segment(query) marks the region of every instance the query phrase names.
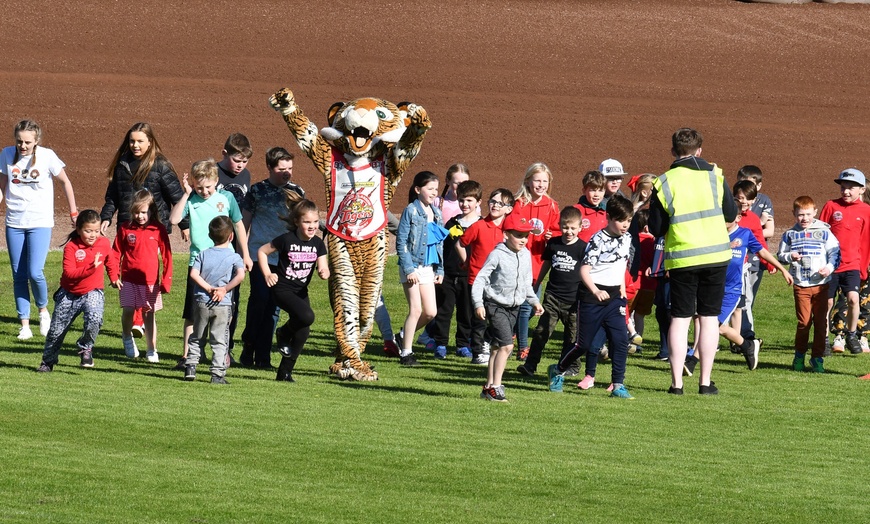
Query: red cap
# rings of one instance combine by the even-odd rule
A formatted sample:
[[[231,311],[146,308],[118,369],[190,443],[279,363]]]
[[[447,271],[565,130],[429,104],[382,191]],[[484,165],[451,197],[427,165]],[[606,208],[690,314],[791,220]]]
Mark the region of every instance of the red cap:
[[[532,232],[534,228],[530,222],[526,218],[522,217],[517,213],[512,212],[506,216],[503,226],[503,230],[508,231],[510,230],[520,232]]]

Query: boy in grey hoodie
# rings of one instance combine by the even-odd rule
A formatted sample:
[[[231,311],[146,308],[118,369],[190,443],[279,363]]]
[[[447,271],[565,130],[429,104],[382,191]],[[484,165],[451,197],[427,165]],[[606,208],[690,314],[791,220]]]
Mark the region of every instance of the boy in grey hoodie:
[[[518,315],[520,305],[527,301],[532,305],[536,316],[543,314],[543,309],[532,286],[532,266],[530,253],[525,247],[533,227],[527,219],[510,213],[504,220],[504,242],[497,245],[487,258],[472,286],[472,301],[476,317],[488,321],[491,337],[491,356],[488,366],[487,381],[481,393],[481,398],[492,401],[506,402],[504,387],[501,383],[503,374],[513,348],[513,334]]]

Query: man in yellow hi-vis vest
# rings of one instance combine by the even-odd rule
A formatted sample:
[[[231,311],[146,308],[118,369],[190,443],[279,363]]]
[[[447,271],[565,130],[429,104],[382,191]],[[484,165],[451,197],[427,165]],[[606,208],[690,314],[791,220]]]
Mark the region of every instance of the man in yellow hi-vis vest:
[[[668,335],[672,381],[668,393],[683,395],[683,370],[687,353],[688,328],[694,315],[699,315],[700,327],[695,335],[700,361],[699,394],[716,394],[718,390],[710,379],[719,337],[718,317],[723,299],[726,272],[731,256],[730,242],[725,222],[732,222],[738,213],[738,209],[720,168],[701,159],[702,135],[694,129],[683,128],[676,131],[672,137],[672,153],[676,159],[668,171],[656,179],[650,202],[649,231],[656,236],[666,236],[664,254],[670,283],[671,315],[672,319]]]

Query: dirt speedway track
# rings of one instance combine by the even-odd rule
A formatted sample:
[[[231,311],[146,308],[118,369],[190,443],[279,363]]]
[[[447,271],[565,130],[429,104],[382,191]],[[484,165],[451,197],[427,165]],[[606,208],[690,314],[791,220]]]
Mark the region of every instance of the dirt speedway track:
[[[620,159],[630,173],[663,172],[669,164],[669,135],[680,126],[697,127],[705,136],[704,157],[721,165],[731,183],[738,167],[751,162],[765,170],[764,191],[773,197],[779,228],[790,226],[791,199],[809,193],[820,204],[838,194],[832,181],[842,168],[855,166],[870,174],[870,6],[812,4],[789,6],[718,0],[638,0],[525,2],[384,1],[364,2],[239,2],[191,0],[180,2],[6,2],[0,30],[2,101],[0,108],[1,145],[12,145],[12,127],[20,118],[33,118],[43,126],[45,141],[66,162],[81,208],[102,206],[107,164],[132,122],[151,121],[165,153],[181,174],[193,161],[218,154],[228,133],[239,130],[249,136],[256,151],[250,167],[256,181],[265,177],[264,150],[277,144],[299,153],[280,117],[266,104],[269,95],[284,85],[294,90],[299,106],[321,127],[332,102],[368,95],[418,102],[429,111],[434,125],[411,172],[428,169],[442,174],[452,162],[465,161],[487,191],[501,185],[516,190],[526,166],[540,160],[549,164],[555,175],[553,196],[563,205],[577,201],[583,173],[608,157]],[[323,206],[323,185],[306,158],[297,158],[294,178]],[[406,178],[391,209],[398,212],[405,206]],[[66,213],[66,203],[58,191],[57,213]]]

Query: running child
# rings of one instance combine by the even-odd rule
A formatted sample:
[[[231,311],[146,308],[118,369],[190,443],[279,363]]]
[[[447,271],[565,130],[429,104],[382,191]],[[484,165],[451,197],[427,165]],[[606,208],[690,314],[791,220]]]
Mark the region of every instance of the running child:
[[[246,230],[242,221],[242,215],[233,196],[229,193],[215,189],[219,180],[217,166],[213,159],[195,162],[191,168],[193,187],[188,182],[189,176],[186,172],[181,183],[185,193],[175,205],[170,215],[171,223],[176,224],[189,217],[191,238],[189,267],[192,267],[198,253],[213,246],[213,242],[208,235],[210,221],[217,216],[229,216],[234,225],[235,236],[242,251],[242,257],[246,270],[250,270],[253,264],[249,255]],[[193,296],[195,284],[189,277],[189,272],[185,297],[183,315],[184,321],[183,346],[183,359],[187,357],[188,343],[193,327],[192,320]]]
[[[633,223],[638,229],[636,250],[639,245],[639,253],[636,252],[638,276],[633,280],[629,274],[626,279],[631,279],[631,283],[627,282],[633,289],[633,293],[628,293],[627,301],[628,313],[627,322],[630,340],[634,348],[629,347],[629,352],[640,353],[645,327],[645,317],[651,314],[655,299],[656,290],[658,282],[656,278],[650,276],[656,247],[656,239],[649,232],[648,226],[649,208],[637,210],[633,219]]]
[[[76,341],[81,367],[94,367],[92,351],[103,321],[104,301],[103,289],[104,285],[103,270],[107,273],[113,287],[119,287],[118,262],[112,251],[109,240],[100,234],[100,216],[95,210],[82,210],[76,220],[76,229],[70,233],[64,247],[60,286],[54,295],[55,307],[46,339],[42,359],[37,372],[51,372],[58,361],[58,356],[66,334],[79,314],[83,314],[84,322],[82,336]]]
[[[564,374],[580,356],[586,355],[586,375],[577,386],[585,390],[593,388],[598,356],[597,342],[600,331],[604,331],[611,347],[612,371],[610,396],[625,399],[634,399],[624,384],[628,345],[628,335],[625,322],[626,308],[625,277],[628,262],[631,256],[631,235],[627,232],[632,218],[633,207],[629,199],[615,194],[607,203],[608,225],[592,237],[585,250],[580,269],[580,277],[583,284],[579,289],[578,324],[578,343],[560,358],[559,362],[548,367],[549,390],[553,392],[562,392]]]
[[[451,330],[451,322],[455,308],[456,324],[455,339],[456,355],[465,358],[471,358],[470,342],[473,318],[470,296],[470,286],[468,282],[468,272],[465,262],[467,258],[467,248],[460,245],[460,239],[468,228],[480,219],[479,207],[482,199],[482,187],[477,181],[468,180],[458,185],[456,192],[460,213],[446,222],[445,227],[448,231],[448,235],[443,244],[445,276],[441,284],[435,288],[438,307],[435,319],[428,324],[427,329],[435,344],[434,354],[436,358],[442,359],[446,357],[447,352],[446,348]]]
[[[580,284],[580,265],[587,243],[578,238],[581,221],[581,214],[574,206],[568,206],[560,212],[560,229],[561,235],[550,239],[547,243],[543,253],[543,262],[539,278],[541,282],[549,272],[550,276],[543,297],[543,312],[535,329],[530,350],[525,362],[517,367],[518,372],[527,376],[533,376],[542,357],[543,351],[558,322],[562,322],[564,330],[562,355],[571,349],[576,340],[577,308],[577,297]]]
[[[470,179],[468,168],[465,164],[458,163],[450,166],[447,171],[445,179],[445,185],[440,196],[435,199],[434,205],[441,210],[443,223],[447,224],[450,220],[461,213],[457,189],[459,185]],[[446,358],[446,342],[440,346],[444,346],[443,351],[430,332],[430,328],[437,330],[436,326],[432,325],[435,319],[421,332],[417,342],[424,345],[427,351],[435,351],[435,357],[441,359]],[[438,304],[443,304],[441,288],[443,284],[436,285],[436,296]],[[376,321],[379,323],[376,313]]]
[[[240,284],[245,276],[244,262],[232,246],[233,236],[233,223],[228,216],[218,216],[210,221],[208,235],[215,245],[198,253],[190,269],[189,279],[195,284],[192,312],[193,330],[188,342],[188,351],[185,368],[184,380],[193,381],[196,377],[196,366],[200,359],[201,352],[207,340],[212,347],[213,355],[210,371],[212,384],[228,384],[225,378],[227,369],[230,365],[229,350],[230,325],[233,306],[230,292]]]
[[[247,137],[241,133],[232,133],[226,140],[222,150],[222,160],[217,163],[219,179],[217,189],[225,191],[233,195],[240,210],[242,209],[245,197],[251,185],[251,175],[246,166],[253,154],[253,150]],[[232,291],[232,318],[230,322],[229,341],[229,350],[230,360],[233,361],[235,333],[238,319],[241,286],[236,286]],[[233,247],[237,253],[241,253],[241,249],[234,240]]]
[[[440,196],[435,199],[434,205],[440,209],[444,223],[446,223],[456,216],[461,214],[461,210],[457,190],[460,184],[470,179],[470,173],[467,165],[463,163],[457,163],[450,166],[447,171],[445,177],[445,185]]]
[[[533,227],[526,246],[532,256],[532,277],[536,292],[540,285],[540,273],[543,262],[543,254],[548,240],[561,235],[560,226],[560,212],[557,202],[549,196],[553,177],[547,165],[538,161],[527,168],[520,188],[514,196],[516,201],[511,212],[526,219]],[[525,361],[529,352],[528,336],[531,307],[528,303],[520,307],[517,326],[517,344],[519,348],[517,355],[518,360]]]
[[[760,283],[761,275],[765,269],[772,274],[777,271],[773,266],[753,253],[751,253],[745,277],[746,281],[744,288],[745,303],[741,308],[741,315],[733,319],[734,326],[739,330],[744,337],[755,338],[754,317],[752,313],[755,300],[756,284]],[[757,196],[757,188],[751,179],[745,179],[734,184],[733,189],[733,196],[740,210],[741,220],[739,226],[750,230],[761,245],[767,250],[767,242],[765,237],[761,219],[752,209]]]
[[[295,382],[292,373],[296,363],[308,339],[310,327],[314,322],[315,316],[309,300],[308,287],[315,270],[322,280],[328,279],[330,274],[325,243],[317,235],[320,220],[317,206],[311,200],[302,200],[294,206],[286,220],[291,230],[259,248],[257,259],[267,285],[271,290],[275,303],[288,314],[288,321],[276,330],[277,347],[282,356],[278,369],[276,380],[280,381]],[[278,253],[277,272],[273,272],[267,260],[272,253]]]
[[[520,305],[528,301],[533,307],[536,315],[542,315],[543,309],[532,286],[532,270],[531,255],[525,247],[530,233],[534,227],[527,219],[511,213],[504,220],[504,241],[500,243],[489,253],[472,286],[472,300],[476,316],[479,320],[488,322],[493,353],[488,363],[487,381],[480,394],[481,398],[492,401],[506,402],[505,390],[502,380],[504,371],[513,348],[513,334]]]
[[[763,176],[762,171],[758,166],[752,165],[745,165],[738,170],[737,175],[737,181],[750,180],[754,182],[757,190],[757,194],[751,206],[751,210],[759,217],[762,225],[763,233],[765,240],[772,238],[775,230],[774,211],[770,197],[762,192]]]
[[[605,190],[607,179],[598,171],[593,170],[586,173],[583,178],[583,194],[575,206],[581,213],[581,228],[578,237],[588,243],[592,236],[607,225],[607,219],[604,200]]]
[[[435,285],[442,283],[444,272],[442,242],[448,233],[442,226],[441,211],[434,204],[438,189],[438,176],[429,171],[422,171],[415,176],[412,187],[409,192],[409,204],[402,214],[396,239],[400,278],[409,308],[402,332],[402,347],[400,347],[400,363],[404,366],[414,367],[419,365],[412,351],[415,332],[434,318],[437,312]]]
[[[248,250],[256,259],[259,247],[284,234],[287,230],[286,218],[295,204],[305,198],[305,190],[293,182],[294,155],[281,147],[272,147],[265,152],[265,159],[268,175],[266,179],[254,184],[246,195],[242,207],[243,223],[248,234]],[[242,366],[272,369],[271,360],[273,337],[279,317],[279,310],[265,281],[258,258],[249,275],[250,290],[245,312],[246,318],[245,328],[241,336],[243,348],[238,361]],[[278,254],[273,253],[268,260],[268,265],[277,266]]]
[[[794,299],[797,322],[795,337],[795,354],[792,368],[797,371],[803,371],[806,365],[805,356],[808,346],[810,329],[813,328],[813,339],[810,363],[811,371],[819,373],[824,373],[824,354],[827,337],[827,301],[830,277],[839,264],[840,256],[840,248],[839,243],[827,224],[815,218],[817,211],[813,198],[806,196],[800,196],[794,201],[793,208],[797,223],[783,234],[777,257],[782,264],[790,264],[789,270],[794,279]]]
[[[126,356],[130,358],[138,358],[139,352],[133,337],[134,311],[141,310],[145,339],[147,346],[146,358],[150,362],[159,362],[159,356],[156,348],[157,336],[155,313],[163,308],[162,293],[170,293],[172,285],[172,256],[170,242],[166,228],[160,223],[155,200],[152,193],[145,188],[135,193],[129,210],[130,220],[119,225],[113,248],[114,254],[120,262],[121,272],[121,283],[119,297],[122,313],[122,340]],[[160,273],[161,264],[163,269],[162,279]]]
[[[838,334],[841,352],[843,341],[851,354],[857,354],[862,352],[861,344],[856,333],[859,313],[859,288],[861,281],[867,278],[867,270],[870,259],[870,206],[862,201],[866,183],[865,175],[854,167],[841,172],[835,181],[840,187],[841,198],[827,202],[821,212],[819,219],[829,225],[840,246],[840,265],[832,272],[828,293],[828,314],[830,314],[837,291],[846,296],[848,307],[846,329],[844,334]],[[838,342],[835,338],[835,349]]]
[[[626,185],[631,189],[631,201],[633,205],[634,212],[636,213],[642,208],[646,207],[652,194],[653,183],[656,176],[647,172],[646,174],[636,175],[632,177]]]
[[[744,337],[738,328],[733,327],[729,324],[735,311],[737,310],[745,288],[745,278],[750,254],[756,254],[763,260],[780,271],[787,284],[792,285],[794,281],[790,274],[762,244],[752,231],[739,225],[744,215],[738,214],[733,222],[725,222],[729,235],[732,257],[727,268],[723,300],[718,318],[719,324],[719,333],[738,348],[743,355],[750,370],[757,369],[759,351],[762,344],[762,340],[752,336]]]
[[[476,277],[489,255],[498,244],[504,241],[504,236],[502,225],[505,218],[511,212],[514,201],[514,195],[509,190],[502,187],[491,192],[488,202],[489,212],[488,216],[472,224],[460,238],[459,246],[467,248],[468,284],[472,287]],[[481,365],[488,365],[490,360],[490,349],[486,339],[487,323],[475,316],[472,328],[471,346],[472,358],[472,364]],[[465,255],[460,251],[460,256]]]
[[[588,244],[593,235],[605,228],[608,222],[606,211],[606,202],[605,197],[608,180],[600,171],[595,170],[586,172],[583,179],[583,194],[575,206],[581,213],[582,218],[579,239]],[[579,361],[574,361],[566,372],[564,376],[575,376],[579,374]],[[605,359],[608,353],[603,339],[595,341],[602,352],[601,357]],[[617,172],[622,172],[621,166]],[[621,185],[621,177],[619,181]]]
[[[625,197],[621,189],[623,178],[627,174],[624,169],[622,164],[617,159],[609,158],[600,163],[598,171],[603,174],[607,182],[605,189],[605,194],[602,203],[604,207],[612,196],[617,195]]]
[[[105,202],[100,213],[101,217],[101,233],[106,235],[110,224],[117,211],[117,226],[130,221],[129,209],[135,193],[141,189],[148,189],[152,194],[156,208],[154,216],[166,229],[168,233],[172,233],[172,224],[169,219],[171,208],[183,197],[183,191],[173,166],[169,160],[163,155],[152,126],[144,121],[133,125],[126,133],[108,167],[107,174],[109,182],[105,195]],[[136,310],[134,314],[132,334],[138,339],[145,335],[141,310]],[[188,220],[179,223],[182,237],[185,241],[189,241]]]

